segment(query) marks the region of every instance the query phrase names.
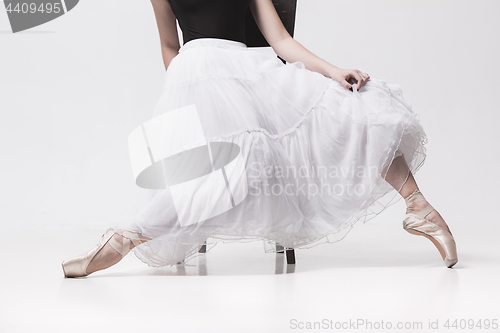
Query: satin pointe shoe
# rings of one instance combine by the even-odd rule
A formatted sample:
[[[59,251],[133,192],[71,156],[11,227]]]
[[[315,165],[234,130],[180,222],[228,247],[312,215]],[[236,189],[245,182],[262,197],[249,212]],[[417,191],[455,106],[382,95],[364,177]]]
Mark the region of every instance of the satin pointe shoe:
[[[440,253],[445,263],[446,267],[450,268],[456,264],[458,260],[456,245],[453,235],[449,231],[444,229],[436,224],[425,218],[428,214],[435,210],[428,202],[426,206],[416,213],[407,210],[407,213],[403,222],[403,228],[409,233],[426,237],[434,244]],[[405,199],[407,206],[416,202],[426,200],[418,189],[417,189]]]
[[[118,253],[122,255],[122,259],[130,250],[130,242],[132,241],[135,246],[137,246],[142,243],[142,241],[125,237],[123,237],[123,244],[121,244],[112,237],[115,233],[110,227],[102,236],[98,244],[89,252],[69,259],[62,262],[62,266],[65,277],[82,277],[91,274],[86,272],[87,267],[95,256],[108,242]]]

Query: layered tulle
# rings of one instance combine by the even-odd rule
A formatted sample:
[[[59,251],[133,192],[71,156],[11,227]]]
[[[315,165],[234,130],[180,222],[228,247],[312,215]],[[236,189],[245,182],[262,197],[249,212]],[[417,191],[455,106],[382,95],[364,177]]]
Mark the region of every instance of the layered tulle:
[[[153,113],[154,117],[194,104],[207,142],[231,142],[239,147],[249,191],[245,198],[231,209],[205,220],[187,225],[181,225],[169,188],[150,190],[150,201],[137,215],[131,225],[115,227],[115,231],[122,233],[128,230],[150,240],[133,249],[133,253],[150,266],[172,265],[194,257],[201,245],[208,241],[209,247],[219,240],[233,241],[264,240],[271,252],[276,242],[288,248],[305,248],[342,239],[355,222],[369,220],[400,198],[395,189],[385,181],[387,171],[396,156],[403,155],[409,169],[396,187],[401,188],[410,170],[413,174],[424,164],[426,135],[410,105],[404,100],[399,86],[388,84],[383,80],[371,78],[360,91],[349,91],[336,81],[305,69],[302,63],[283,64],[275,57],[266,55],[248,48],[242,43],[217,39],[196,39],[185,44],[171,63],[166,74],[164,91]],[[180,126],[175,131],[165,134],[165,141],[186,130]]]

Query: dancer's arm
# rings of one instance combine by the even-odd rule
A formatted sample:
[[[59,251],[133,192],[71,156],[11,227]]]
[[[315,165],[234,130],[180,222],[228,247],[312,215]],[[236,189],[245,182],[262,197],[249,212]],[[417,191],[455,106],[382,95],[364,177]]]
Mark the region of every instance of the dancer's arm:
[[[277,13],[271,0],[252,0],[250,7],[257,24],[269,44],[273,49],[281,58],[290,63],[299,61],[303,63],[307,69],[320,73],[339,82],[348,90],[352,85],[347,81],[353,77],[358,83],[358,90],[364,85],[369,78],[369,75],[358,70],[352,69],[341,69],[331,64],[312,53],[290,36],[290,35],[282,23]]]
[[[180,46],[176,22],[176,18],[168,1],[166,0],[151,0],[153,7],[159,32],[161,45],[161,50],[165,69],[167,69],[171,61],[178,53]]]

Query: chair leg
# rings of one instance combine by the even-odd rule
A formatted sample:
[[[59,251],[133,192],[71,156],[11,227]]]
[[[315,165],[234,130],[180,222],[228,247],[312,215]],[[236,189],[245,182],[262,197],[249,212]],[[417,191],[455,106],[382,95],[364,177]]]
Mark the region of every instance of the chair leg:
[[[198,253],[206,253],[206,247],[207,245],[206,240],[203,245],[202,245],[198,251]]]
[[[295,256],[294,249],[287,249],[286,252],[286,256],[287,264],[290,265],[294,265],[296,262]]]
[[[286,249],[281,245],[277,243],[276,244],[276,253],[286,253],[286,256],[287,264],[292,265],[296,263],[294,249]]]

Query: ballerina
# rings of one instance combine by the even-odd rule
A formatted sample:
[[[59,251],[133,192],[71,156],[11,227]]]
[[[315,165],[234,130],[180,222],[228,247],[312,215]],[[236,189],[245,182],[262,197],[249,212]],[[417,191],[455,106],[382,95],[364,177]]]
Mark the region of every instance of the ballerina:
[[[157,151],[164,159],[154,158],[153,143],[148,146],[152,165],[149,170],[161,170],[165,187],[153,187],[150,203],[136,216],[133,224],[125,228],[117,227],[108,229],[93,250],[62,262],[65,277],[85,276],[114,265],[132,250],[139,259],[153,267],[177,264],[193,257],[208,238],[234,240],[259,239],[278,243],[287,248],[302,248],[341,239],[357,221],[370,219],[379,213],[370,210],[377,205],[389,207],[378,200],[392,190],[404,198],[407,208],[402,227],[410,233],[428,238],[436,246],[446,266],[450,268],[458,262],[455,240],[444,219],[422,195],[413,175],[424,164],[426,135],[411,107],[405,101],[399,88],[356,69],[341,69],[316,56],[291,37],[283,25],[270,0],[151,0],[159,30],[163,61],[166,69],[165,90],[156,107],[154,121],[171,127],[164,133],[166,141]],[[247,9],[251,11],[260,30],[277,55],[288,62],[284,65],[275,58],[246,48],[244,26]],[[176,19],[182,29],[184,44],[179,43]],[[148,126],[143,126],[145,138],[153,137]],[[177,151],[169,155],[175,142]],[[199,134],[201,142],[193,140]]]

